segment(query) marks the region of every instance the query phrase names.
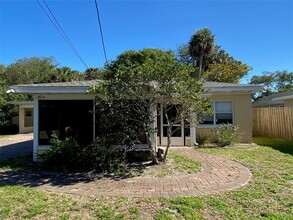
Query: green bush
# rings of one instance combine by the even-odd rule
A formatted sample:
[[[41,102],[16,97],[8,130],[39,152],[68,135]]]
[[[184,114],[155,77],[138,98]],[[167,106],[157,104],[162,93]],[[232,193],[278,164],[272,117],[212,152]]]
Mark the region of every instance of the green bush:
[[[85,152],[84,158],[86,162],[86,166],[87,170],[94,171],[98,173],[111,172],[109,173],[114,172],[118,170],[122,167],[123,167],[124,159],[124,152],[119,152],[115,146],[109,146],[104,143],[104,141],[98,140],[96,140],[96,142],[86,147]]]
[[[83,168],[81,166],[84,155],[84,148],[79,145],[78,144],[73,138],[69,137],[63,140],[58,139],[55,135],[51,140],[51,146],[49,150],[44,153],[40,154],[39,157],[41,158],[42,164],[43,165],[47,168],[51,170],[58,171],[77,171]]]
[[[227,124],[223,124],[218,127],[213,129],[213,131],[215,138],[215,142],[219,148],[220,147],[229,146],[234,145],[239,142],[239,128],[237,125]]]
[[[78,144],[75,139],[69,137],[62,140],[58,139],[56,136],[51,139],[51,146],[49,150],[44,153],[39,155],[41,159],[43,165],[48,169],[56,171],[75,172],[80,172],[93,171],[97,173],[112,172],[119,168],[120,165],[123,161],[123,154],[117,151],[115,147],[111,146],[107,146],[103,141],[99,140],[92,144],[87,146],[83,146]]]

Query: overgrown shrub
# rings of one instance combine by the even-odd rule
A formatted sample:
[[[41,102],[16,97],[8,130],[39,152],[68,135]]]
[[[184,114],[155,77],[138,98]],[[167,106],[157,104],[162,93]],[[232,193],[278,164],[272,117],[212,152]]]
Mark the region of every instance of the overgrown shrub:
[[[204,146],[207,142],[208,138],[208,136],[202,135],[197,135],[196,139],[196,143],[197,142],[199,147],[200,147]]]
[[[83,170],[83,166],[82,162],[84,159],[84,148],[77,143],[72,137],[68,137],[63,140],[58,139],[55,135],[51,140],[51,146],[49,150],[44,153],[40,154],[39,156],[41,159],[43,165],[47,168],[51,170],[58,171],[76,171]]]
[[[229,146],[234,145],[239,142],[239,128],[237,125],[227,124],[223,124],[218,127],[213,129],[213,132],[215,136],[215,142],[219,148],[220,147]]]
[[[79,145],[75,139],[68,137],[63,140],[58,139],[56,136],[51,139],[51,148],[44,153],[39,155],[41,159],[43,165],[48,169],[56,171],[76,172],[80,172],[93,171],[97,173],[112,172],[119,168],[119,167],[123,161],[123,154],[119,152],[114,146],[110,146],[106,145],[102,140],[98,140],[94,143],[90,145],[86,146]]]
[[[106,172],[110,172],[110,173],[120,169],[120,168],[124,161],[124,152],[118,151],[117,148],[118,147],[106,145],[104,141],[98,140],[96,140],[96,142],[86,147],[85,152],[84,158],[86,162],[86,166],[87,170],[99,172],[98,173]]]

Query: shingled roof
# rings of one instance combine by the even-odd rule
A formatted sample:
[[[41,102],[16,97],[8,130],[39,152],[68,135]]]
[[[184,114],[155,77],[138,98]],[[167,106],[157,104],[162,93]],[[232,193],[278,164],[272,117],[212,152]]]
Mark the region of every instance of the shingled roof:
[[[262,107],[279,106],[284,106],[284,102],[283,98],[291,96],[293,96],[293,91],[287,91],[285,92],[277,93],[267,96],[265,96],[259,99],[253,103],[252,104],[253,107]]]
[[[206,81],[208,82],[204,82],[203,84],[205,88],[221,88],[238,87],[238,88],[245,87],[252,87],[252,88],[257,86],[261,86],[260,85],[254,84],[242,84],[230,83],[216,82]]]
[[[49,93],[85,93],[92,86],[102,81],[100,80],[92,80],[88,81],[78,81],[68,82],[52,83],[30,84],[26,84],[20,85],[10,86],[8,91],[18,93],[28,94]],[[203,87],[212,92],[244,91],[249,92],[259,91],[263,89],[263,86],[259,85],[251,84],[236,84],[232,83],[210,82],[203,82]]]

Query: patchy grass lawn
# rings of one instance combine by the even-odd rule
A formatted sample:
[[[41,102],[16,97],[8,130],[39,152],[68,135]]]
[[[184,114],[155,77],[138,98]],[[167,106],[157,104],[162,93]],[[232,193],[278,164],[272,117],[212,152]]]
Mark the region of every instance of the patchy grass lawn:
[[[286,153],[293,155],[293,141],[286,140],[282,139],[275,139],[267,137],[262,136],[258,136],[253,138],[254,142],[259,145],[268,146],[281,152]]]
[[[114,219],[155,219],[159,220],[180,219],[280,219],[293,219],[293,169],[292,144],[287,141],[283,141],[261,137],[257,137],[253,140],[258,144],[267,145],[265,146],[254,146],[246,148],[227,148],[199,149],[199,151],[221,155],[227,158],[238,161],[251,169],[253,173],[253,177],[251,181],[247,186],[234,190],[212,195],[191,197],[180,197],[169,199],[145,198],[131,198],[125,197],[113,198],[67,195],[45,192],[35,189],[16,186],[0,186],[0,219]]]

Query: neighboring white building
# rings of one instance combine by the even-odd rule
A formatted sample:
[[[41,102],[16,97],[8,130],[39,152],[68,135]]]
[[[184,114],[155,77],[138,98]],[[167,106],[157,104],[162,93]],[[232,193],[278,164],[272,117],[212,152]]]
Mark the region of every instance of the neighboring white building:
[[[19,129],[19,133],[22,134],[29,133],[33,132],[33,108],[34,102],[32,101],[16,101],[14,102],[10,102],[10,104],[13,104],[18,106],[18,116],[14,117],[13,120],[13,124],[14,124],[18,125]]]

